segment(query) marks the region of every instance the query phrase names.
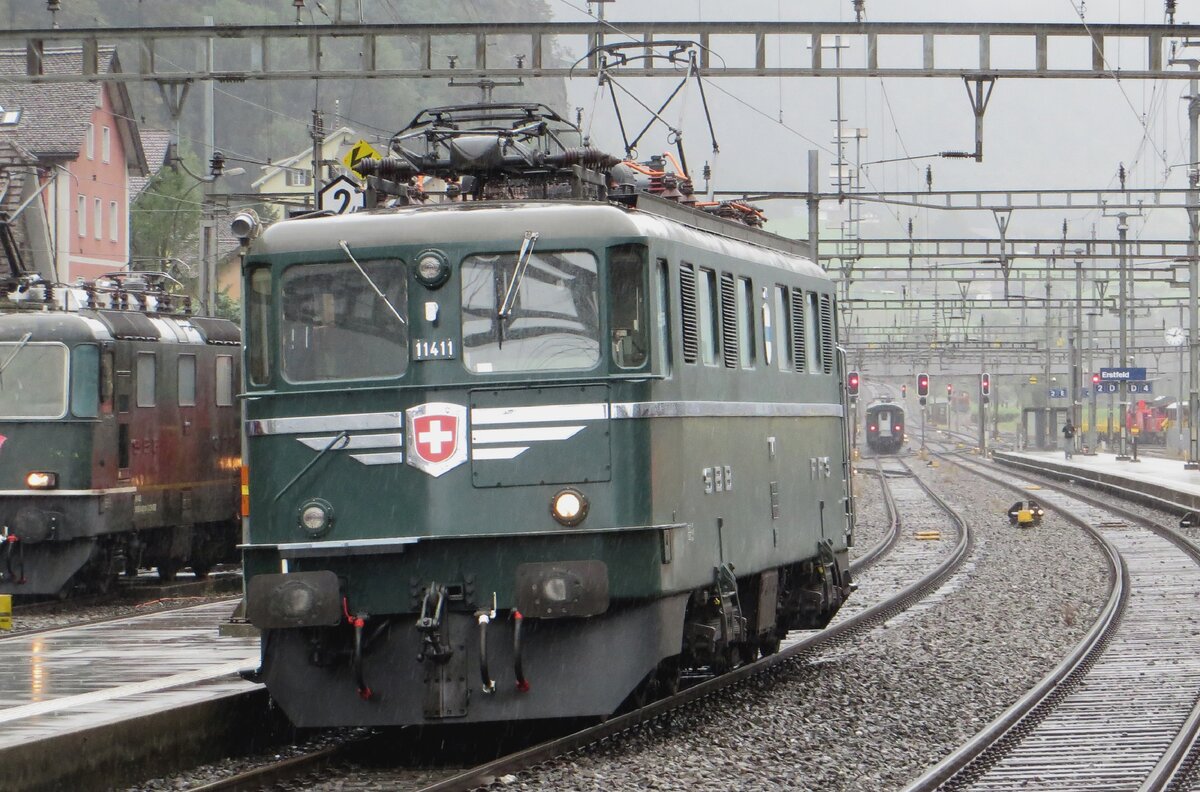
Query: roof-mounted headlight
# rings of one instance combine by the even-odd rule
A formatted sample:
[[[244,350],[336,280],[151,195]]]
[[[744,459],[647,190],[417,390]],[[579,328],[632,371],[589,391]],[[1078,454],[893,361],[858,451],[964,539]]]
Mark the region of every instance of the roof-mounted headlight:
[[[441,287],[450,277],[450,268],[447,259],[439,250],[427,250],[418,255],[416,261],[416,279],[431,290]]]

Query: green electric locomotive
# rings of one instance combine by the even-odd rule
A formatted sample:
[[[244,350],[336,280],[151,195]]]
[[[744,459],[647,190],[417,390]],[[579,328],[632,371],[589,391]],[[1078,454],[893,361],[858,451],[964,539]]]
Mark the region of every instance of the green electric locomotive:
[[[672,689],[684,669],[722,670],[775,650],[787,630],[825,626],[851,590],[847,555],[854,527],[842,372],[833,285],[799,245],[740,221],[759,217],[746,205],[689,206],[684,176],[617,160],[588,148],[556,149],[562,119],[535,105],[490,106],[470,128],[467,108],[445,108],[420,117],[392,143],[393,157],[359,163],[380,208],[341,216],[318,216],[277,222],[251,244],[244,261],[249,541],[244,547],[248,619],[262,630],[261,678],[297,726],[431,724],[608,715],[626,703]],[[412,139],[427,141],[423,155],[408,151]],[[257,229],[244,219],[239,228],[248,242]]]
[[[135,575],[140,567],[156,566],[165,580],[187,565],[201,577],[216,563],[235,559],[240,527],[238,515],[240,457],[237,395],[240,364],[238,326],[224,319],[192,316],[179,298],[166,292],[161,273],[115,273],[95,283],[69,287],[52,284],[24,268],[4,216],[0,214],[0,244],[11,271],[0,282],[0,594],[65,596],[79,589],[107,591],[121,573]]]

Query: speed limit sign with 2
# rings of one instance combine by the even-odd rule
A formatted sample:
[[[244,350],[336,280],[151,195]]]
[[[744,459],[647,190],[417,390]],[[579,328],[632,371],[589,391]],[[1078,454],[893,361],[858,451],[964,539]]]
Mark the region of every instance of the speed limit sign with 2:
[[[339,175],[321,188],[318,195],[319,201],[319,209],[337,214],[346,214],[364,208],[365,204],[365,197],[362,188],[353,180],[343,175]]]

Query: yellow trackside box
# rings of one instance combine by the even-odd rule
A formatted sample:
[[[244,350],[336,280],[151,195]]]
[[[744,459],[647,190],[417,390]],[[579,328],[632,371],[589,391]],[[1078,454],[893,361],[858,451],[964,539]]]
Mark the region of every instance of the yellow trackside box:
[[[12,595],[0,595],[0,630],[12,630],[13,626],[12,617]]]

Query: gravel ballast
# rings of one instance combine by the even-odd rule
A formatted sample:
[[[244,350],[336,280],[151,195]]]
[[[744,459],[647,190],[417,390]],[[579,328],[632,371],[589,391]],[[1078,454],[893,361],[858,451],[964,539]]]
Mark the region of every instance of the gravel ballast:
[[[811,789],[874,790],[901,788],[992,720],[1055,665],[1086,632],[1108,590],[1108,571],[1096,546],[1082,530],[1050,514],[1039,528],[1018,530],[1009,526],[1005,513],[1016,494],[946,464],[918,472],[972,523],[977,535],[971,576],[935,604],[892,620],[853,645],[843,645],[771,682],[758,682],[674,717],[668,724],[517,776],[506,788],[580,790],[696,789],[713,790]],[[882,520],[877,487],[858,486],[860,521]],[[870,590],[872,570],[859,581],[861,594]]]

